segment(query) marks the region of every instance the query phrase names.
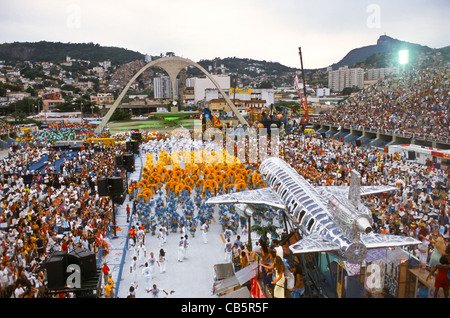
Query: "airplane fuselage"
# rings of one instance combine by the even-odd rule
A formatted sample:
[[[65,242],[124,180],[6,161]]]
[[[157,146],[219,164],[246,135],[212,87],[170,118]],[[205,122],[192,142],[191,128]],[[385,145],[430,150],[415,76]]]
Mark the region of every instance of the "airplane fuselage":
[[[335,197],[328,198],[325,194],[322,194],[301,176],[288,164],[279,158],[274,157],[265,160],[260,166],[259,170],[262,178],[267,187],[271,187],[277,194],[286,207],[288,217],[298,226],[301,231],[302,235],[307,236],[314,234],[320,237],[324,240],[333,242],[339,245],[342,249],[342,253],[358,251],[358,255],[345,255],[348,259],[365,257],[363,244],[359,241],[357,236],[358,230],[369,231],[367,227],[371,225],[371,219],[365,212],[361,213],[352,213],[351,209],[342,200]],[[359,229],[355,227],[355,223],[360,218],[364,218],[368,225],[363,229]]]

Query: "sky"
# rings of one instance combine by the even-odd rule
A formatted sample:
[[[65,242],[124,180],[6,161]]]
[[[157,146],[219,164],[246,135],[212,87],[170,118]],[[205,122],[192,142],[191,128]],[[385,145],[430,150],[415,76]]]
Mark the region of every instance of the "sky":
[[[79,43],[91,42],[105,46],[115,46],[151,55],[172,52],[176,55],[197,62],[204,59],[235,57],[277,62],[290,67],[300,68],[299,47],[302,51],[303,65],[305,69],[326,67],[339,61],[352,49],[376,44],[378,37],[385,34],[394,38],[435,48],[440,48],[450,45],[450,29],[447,24],[450,11],[450,1],[444,0],[287,0],[132,0],[125,1],[109,0],[22,0],[11,1],[0,0],[0,43],[49,41]]]

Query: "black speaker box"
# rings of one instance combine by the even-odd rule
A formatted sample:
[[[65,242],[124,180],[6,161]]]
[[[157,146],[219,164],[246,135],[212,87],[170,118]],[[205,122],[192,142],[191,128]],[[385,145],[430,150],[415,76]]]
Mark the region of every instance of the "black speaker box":
[[[28,185],[32,183],[33,179],[33,175],[24,175],[22,176],[24,184],[28,184]]]
[[[125,154],[121,157],[123,157],[123,167],[129,172],[134,172],[135,168],[135,164],[134,155],[132,154]]]
[[[127,152],[130,152],[134,154],[138,154],[139,152],[139,145],[138,141],[127,141],[126,144],[126,148]]]
[[[355,143],[356,141],[356,146],[360,147],[362,144],[360,140],[356,140]]]
[[[131,139],[139,142],[142,142],[142,134],[138,132],[135,132],[131,134]]]
[[[416,153],[413,151],[408,151],[408,160],[415,160],[416,158]]]
[[[126,196],[125,192],[120,193],[114,194],[111,197],[114,204],[123,204],[125,200]]]
[[[111,195],[120,194],[124,192],[124,183],[122,178],[118,177],[110,177],[109,179],[108,177],[109,190],[109,194]]]
[[[88,279],[96,276],[97,272],[96,261],[95,254],[89,250],[85,249],[77,248],[72,251],[73,252],[68,253],[68,264],[76,264],[80,266],[81,276],[82,280]]]
[[[106,178],[101,178],[97,180],[98,193],[100,197],[105,196],[109,196],[109,190],[108,179]]]
[[[67,258],[63,256],[53,256],[49,257],[45,264],[46,269],[47,273],[47,287],[50,289],[60,289],[65,287],[67,277],[66,273],[67,265]]]
[[[116,156],[115,159],[116,163],[116,166],[121,167],[123,166],[123,156],[119,155],[121,156]]]

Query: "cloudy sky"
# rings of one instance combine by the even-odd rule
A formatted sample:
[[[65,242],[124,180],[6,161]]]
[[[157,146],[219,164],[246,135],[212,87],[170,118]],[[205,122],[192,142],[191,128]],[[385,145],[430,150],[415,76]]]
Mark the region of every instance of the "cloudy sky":
[[[91,42],[106,46],[116,46],[152,55],[168,52],[193,60],[233,57],[246,58],[278,62],[291,67],[300,67],[298,47],[302,47],[304,68],[325,67],[342,59],[351,49],[375,44],[379,36],[385,34],[397,39],[438,48],[450,45],[450,29],[447,24],[450,11],[450,1],[446,0],[236,0],[92,0],[20,0],[12,1],[0,0],[0,43],[46,41],[81,43]]]

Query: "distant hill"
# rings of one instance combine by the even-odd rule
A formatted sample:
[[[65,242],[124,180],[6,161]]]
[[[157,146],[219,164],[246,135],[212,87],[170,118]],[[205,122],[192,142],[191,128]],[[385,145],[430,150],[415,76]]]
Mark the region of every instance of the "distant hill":
[[[88,60],[95,62],[110,60],[112,65],[118,65],[130,62],[135,60],[144,58],[143,54],[123,48],[101,46],[93,43],[72,43],[50,42],[43,41],[39,42],[17,42],[0,44],[0,60],[4,60],[8,62],[17,62],[21,61],[40,62],[44,61],[53,62],[60,62],[65,61],[67,55],[74,59]]]
[[[88,60],[94,63],[109,60],[116,66],[138,60],[144,60],[145,54],[123,48],[102,46],[92,43],[67,43],[42,41],[40,42],[17,42],[0,44],[0,60],[4,60],[8,63],[12,63],[24,61],[37,62],[47,61],[59,63],[64,61],[69,56],[74,59]],[[450,46],[440,49],[432,49],[428,47],[395,39],[385,35],[381,35],[376,44],[353,49],[343,58],[338,62],[331,65],[334,70],[345,65],[354,67],[358,66],[368,68],[388,67],[397,58],[395,54],[401,49],[408,49],[412,60],[424,52],[441,52],[444,61],[450,61]],[[206,69],[214,73],[214,67],[217,67],[217,74],[221,74],[222,64],[227,74],[239,74],[254,78],[264,76],[269,76],[271,81],[275,84],[291,83],[292,75],[298,72],[299,68],[292,68],[273,61],[261,61],[248,58],[229,57],[225,58],[207,59],[201,60],[197,62]],[[189,68],[188,73],[192,76],[204,75],[195,68]],[[327,67],[317,69],[305,69],[306,73],[323,72]]]
[[[248,58],[226,57],[228,58],[217,58],[215,63],[214,59],[208,60],[203,60],[196,62],[207,70],[210,69],[214,72],[214,67],[216,66],[218,75],[222,64],[228,73],[244,74],[255,77],[263,74],[274,75],[279,75],[288,73],[292,73],[297,71],[298,69],[285,66],[277,62],[267,61],[261,61]],[[200,75],[201,73],[195,69],[192,69],[191,72]]]
[[[384,35],[382,35],[377,41],[377,45],[371,45],[358,48],[351,50],[343,59],[336,63],[331,65],[332,69],[337,69],[342,66],[351,66],[361,62],[371,57],[376,58],[377,54],[379,56],[385,53],[392,53],[402,49],[407,49],[411,52],[412,56],[416,55],[421,52],[431,51],[434,50],[429,47],[403,41]]]

